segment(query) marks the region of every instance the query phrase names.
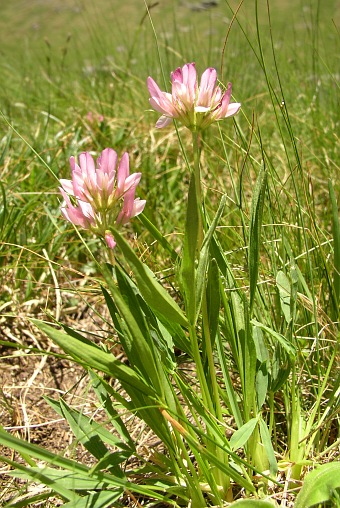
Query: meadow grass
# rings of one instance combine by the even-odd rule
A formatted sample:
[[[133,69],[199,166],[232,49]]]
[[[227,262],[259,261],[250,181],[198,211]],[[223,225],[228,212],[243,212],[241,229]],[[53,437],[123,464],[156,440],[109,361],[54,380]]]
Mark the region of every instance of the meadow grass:
[[[224,506],[239,498],[253,498],[258,506],[339,506],[339,347],[340,258],[339,193],[339,8],[336,2],[245,1],[241,4],[226,1],[206,10],[197,2],[161,2],[147,10],[143,2],[88,1],[78,2],[11,2],[2,7],[0,27],[6,41],[0,56],[1,143],[0,272],[1,345],[4,369],[23,354],[33,384],[36,359],[48,354],[61,355],[47,336],[90,373],[82,387],[83,408],[65,393],[47,404],[68,423],[75,437],[64,453],[30,442],[29,430],[36,416],[15,401],[14,385],[7,378],[1,389],[5,430],[1,429],[3,506],[53,506],[63,502],[69,506]],[[118,235],[115,267],[108,266],[103,243],[88,232],[77,231],[61,217],[58,179],[69,177],[69,157],[85,150],[97,155],[106,147],[129,153],[132,169],[143,173],[138,195],[147,202],[143,215],[124,228],[125,240]],[[149,108],[146,78],[150,75],[165,89],[170,89],[169,72],[193,60],[200,71],[215,66],[222,83],[232,82],[234,99],[243,105],[236,118],[214,124],[202,134],[200,159],[206,226],[213,229],[200,258],[190,252],[189,238],[195,226],[186,216],[195,217],[194,197],[187,207],[193,144],[190,132],[179,124],[158,131],[154,126],[158,115]],[[315,476],[297,498],[307,472],[324,463],[329,490],[323,491],[324,477]],[[162,444],[157,448],[138,446],[149,428]],[[14,412],[21,411],[26,440],[16,438]],[[91,319],[83,321],[73,309],[90,308]],[[12,465],[21,481],[13,482],[7,467]],[[163,292],[142,263],[150,268],[167,292]],[[89,453],[82,462],[77,447],[80,443]],[[64,327],[64,333],[45,324],[49,321]],[[125,362],[114,361],[110,350],[125,358]],[[222,195],[227,202],[219,209]]]

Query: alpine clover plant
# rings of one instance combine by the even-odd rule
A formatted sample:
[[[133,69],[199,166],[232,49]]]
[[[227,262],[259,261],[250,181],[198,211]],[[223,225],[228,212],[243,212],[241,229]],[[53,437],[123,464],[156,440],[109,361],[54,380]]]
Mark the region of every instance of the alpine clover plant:
[[[293,332],[297,313],[299,273],[292,260],[290,279],[280,270],[276,276],[279,300],[286,322],[279,331],[262,322],[255,308],[263,309],[265,299],[258,282],[262,219],[267,186],[267,172],[262,164],[254,187],[249,216],[242,215],[247,251],[249,288],[240,287],[216,232],[226,206],[226,195],[222,196],[215,216],[210,216],[205,205],[201,174],[201,135],[211,124],[233,116],[240,110],[241,104],[231,102],[231,83],[225,88],[218,86],[216,69],[206,68],[198,84],[195,63],[189,63],[171,73],[171,93],[163,92],[150,76],[147,81],[151,106],[162,115],[155,126],[159,129],[169,126],[173,119],[189,129],[192,135],[192,154],[183,245],[179,255],[157,228],[142,214],[141,221],[174,261],[176,298],[172,297],[123,237],[121,227],[144,210],[145,201],[134,197],[142,173],[130,174],[128,153],[124,154],[119,162],[116,152],[110,148],[103,150],[96,163],[89,152],[80,154],[78,162],[71,156],[72,180],[60,180],[60,191],[64,199],[61,210],[64,217],[77,227],[89,230],[107,243],[110,261],[114,251],[117,261],[111,264],[94,259],[102,276],[102,291],[112,322],[112,333],[119,341],[128,361],[117,358],[106,344],[102,346],[64,325],[64,332],[38,320],[34,323],[69,355],[89,371],[93,390],[114,431],[110,434],[105,427],[80,411],[73,409],[64,401],[47,400],[58,413],[67,419],[77,439],[94,458],[95,463],[91,468],[70,459],[42,453],[35,444],[24,446],[22,441],[0,430],[0,438],[14,449],[28,456],[44,459],[52,465],[42,471],[31,458],[30,467],[16,473],[44,482],[73,506],[111,506],[124,504],[124,496],[133,493],[169,506],[199,508],[211,506],[224,506],[241,492],[263,498],[273,485],[282,490],[277,459],[279,454],[290,463],[291,486],[295,488],[319,427],[317,421],[326,421],[338,394],[339,383],[323,409],[323,396],[337,353],[335,348],[308,417],[304,413],[299,395],[297,356],[298,345]],[[146,458],[136,450],[136,443],[119,411],[123,409],[145,423],[159,439],[160,449],[150,450]],[[284,387],[289,375],[292,383],[284,394],[287,418],[287,437],[286,458],[279,449],[276,428],[275,394]],[[191,377],[181,366],[175,351],[195,367]],[[134,462],[137,455],[139,460],[138,473],[146,482],[135,481],[135,469],[129,467],[131,457]],[[107,382],[108,378],[119,380],[114,386]],[[262,499],[257,506],[269,506]],[[70,477],[70,482],[57,481]]]

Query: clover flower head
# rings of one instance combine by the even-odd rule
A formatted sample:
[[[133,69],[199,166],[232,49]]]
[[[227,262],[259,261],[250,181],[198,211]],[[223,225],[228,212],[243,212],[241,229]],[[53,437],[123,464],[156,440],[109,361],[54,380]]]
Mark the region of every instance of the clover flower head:
[[[197,74],[195,63],[188,63],[171,73],[172,88],[171,93],[161,91],[156,82],[149,76],[147,80],[147,84],[150,95],[150,104],[154,109],[162,114],[156,124],[156,128],[162,128],[170,124],[173,119],[177,119],[192,131],[197,131],[205,129],[212,123],[221,119],[235,115],[241,107],[241,103],[230,103],[232,87],[230,82],[224,92],[217,84],[217,71],[213,68],[209,68],[205,70],[201,77],[200,84],[198,87]]]
[[[124,225],[132,218],[143,211],[145,204],[145,200],[135,199],[136,188],[141,178],[141,173],[134,173],[130,175],[128,154],[124,153],[119,163],[117,154],[112,148],[106,148],[97,159],[96,164],[90,152],[85,152],[79,155],[79,165],[74,157],[69,158],[72,172],[72,180],[61,179],[60,191],[64,199],[61,209],[64,218],[75,225],[90,230],[104,238],[109,248],[113,249],[116,244],[112,235],[108,229],[111,224]]]

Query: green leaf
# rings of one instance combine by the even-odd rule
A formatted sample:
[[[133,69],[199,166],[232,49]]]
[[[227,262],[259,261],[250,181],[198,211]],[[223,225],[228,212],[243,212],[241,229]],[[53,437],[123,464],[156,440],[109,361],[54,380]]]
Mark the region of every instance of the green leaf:
[[[147,303],[154,311],[158,312],[166,318],[171,320],[184,326],[188,324],[187,320],[183,313],[177,304],[158,281],[152,271],[143,263],[140,260],[130,246],[115,228],[111,227],[110,229],[114,236],[116,242],[130,266],[136,279],[137,286],[143,297]]]
[[[146,216],[144,213],[143,213],[138,216],[139,219],[145,227],[151,234],[154,238],[154,239],[158,241],[162,246],[170,255],[172,260],[175,262],[178,260],[178,255],[174,249],[168,241],[156,227]]]
[[[57,477],[49,474],[51,468],[43,467],[45,468],[27,467],[20,464],[16,463],[16,469],[7,472],[7,474],[18,478],[24,478],[35,482],[39,482],[45,485],[64,498],[74,503],[80,497],[72,490],[74,490],[64,479],[63,477]],[[57,470],[67,475],[70,472],[62,470]],[[4,459],[5,463],[10,461]],[[94,479],[94,483],[99,484]],[[102,484],[103,487],[106,484]]]
[[[283,348],[290,356],[295,357],[296,355],[296,350],[294,346],[286,340],[284,336],[270,328],[257,321],[254,318],[251,323],[265,331],[275,339],[276,339]]]
[[[331,462],[319,466],[308,474],[305,478],[303,485],[295,501],[294,508],[308,508],[315,505],[326,502],[332,499],[333,494],[336,489],[340,489],[340,462]]]
[[[249,254],[248,258],[250,293],[250,314],[251,314],[254,302],[256,292],[257,284],[259,262],[262,219],[264,204],[265,193],[267,182],[267,172],[263,166],[262,166],[256,182],[251,205],[251,213],[249,229]]]
[[[135,371],[115,358],[112,354],[103,350],[83,337],[81,340],[54,328],[50,325],[36,319],[32,319],[33,323],[48,336],[76,361],[86,368],[92,368],[97,369],[121,381],[137,390],[139,390],[144,394],[155,395],[154,390],[147,384],[143,380]]]
[[[332,208],[332,226],[334,246],[334,271],[333,280],[335,301],[336,315],[337,315],[339,311],[340,301],[340,227],[339,212],[335,194],[333,186],[331,180],[329,180],[329,192]]]
[[[114,502],[117,502],[124,492],[124,489],[119,488],[114,491],[102,491],[89,494],[91,495],[85,496],[80,498],[74,502],[63,504],[64,508],[88,508],[92,507],[99,508],[106,508],[109,506],[115,506]]]
[[[232,450],[234,451],[241,448],[245,445],[252,434],[258,422],[258,418],[253,418],[250,420],[237,430],[235,431],[230,439],[230,445]]]
[[[195,274],[196,251],[198,238],[198,230],[199,222],[198,209],[194,174],[192,173],[189,187],[185,235],[182,261],[180,269],[179,277],[182,287],[185,299],[186,309],[189,321],[193,324],[195,323],[196,315],[196,298],[195,283],[196,279]]]
[[[196,312],[195,323],[196,323],[200,310],[202,302],[203,294],[205,289],[206,281],[206,275],[209,258],[209,253],[210,245],[213,235],[224,210],[226,202],[227,196],[223,195],[217,212],[204,238],[203,242],[199,256],[198,265],[196,275],[196,294],[195,298],[196,306]]]
[[[257,404],[257,408],[259,411],[265,401],[267,393],[268,385],[268,369],[269,355],[264,339],[262,331],[259,327],[253,325],[253,337],[255,345],[257,359],[258,363],[256,375],[256,384]]]
[[[230,507],[241,508],[272,508],[278,505],[269,501],[252,499],[245,499],[243,500],[239,500],[229,505]]]
[[[49,467],[35,467],[33,468],[26,468],[26,471],[18,471],[20,470],[9,471],[8,474],[20,478],[30,479],[34,478],[37,480],[41,476],[48,478],[50,486],[55,490],[54,484],[61,485],[63,489],[71,491],[86,490],[104,490],[108,485],[108,483],[102,480],[95,478],[91,478],[89,475],[72,472],[64,469],[57,469]]]
[[[90,372],[90,376],[92,381],[92,386],[96,394],[101,405],[104,409],[109,419],[110,423],[116,430],[121,437],[127,444],[130,450],[135,451],[135,446],[133,441],[126,427],[114,406],[111,399],[111,396],[117,399],[118,395],[110,385],[94,372]],[[127,406],[125,398],[121,398],[122,402],[124,403],[125,407]]]
[[[268,428],[266,424],[261,417],[260,422],[260,429],[261,439],[269,462],[269,466],[270,472],[274,478],[278,470],[278,467],[273,447],[271,439]]]
[[[219,269],[216,260],[213,258],[210,263],[208,272],[207,291],[207,297],[208,318],[211,341],[212,341],[212,348],[214,345],[216,336],[218,328],[219,323],[220,309],[221,300],[219,288]]]
[[[276,278],[276,284],[278,288],[279,292],[280,298],[281,309],[285,318],[286,322],[289,323],[291,319],[290,305],[291,291],[290,283],[287,277],[284,272],[278,271]]]
[[[118,465],[129,458],[132,454],[134,450],[129,450],[125,443],[123,443],[103,426],[80,412],[70,408],[63,400],[56,401],[45,398],[56,411],[62,416],[66,418],[77,440],[100,462],[105,458],[105,468],[102,463],[102,469],[107,468],[113,474],[119,477],[123,477],[124,475]],[[104,443],[120,448],[120,451],[111,454]],[[95,467],[99,468],[98,462]]]
[[[47,450],[47,449],[18,438],[7,432],[0,426],[0,444],[16,451],[22,455],[26,454],[53,465],[55,468],[59,467],[65,469],[80,478],[86,475],[90,479],[98,483],[102,482],[115,488],[120,487],[140,494],[147,497],[163,500],[164,496],[160,494],[153,489],[149,489],[145,486],[130,482],[125,479],[119,478],[111,474],[103,473],[94,473],[90,476],[91,469],[83,464],[56,454]],[[32,471],[32,475],[35,475],[33,479],[49,486],[66,499],[73,500],[77,500],[78,496],[73,492],[60,485],[58,481],[53,485],[54,472],[52,480],[43,474],[48,468],[41,469],[41,474],[39,475],[40,468],[35,468],[38,472]],[[21,472],[29,473],[32,468],[28,468],[4,456],[0,456],[0,460],[12,466]],[[54,469],[53,471],[59,471]]]

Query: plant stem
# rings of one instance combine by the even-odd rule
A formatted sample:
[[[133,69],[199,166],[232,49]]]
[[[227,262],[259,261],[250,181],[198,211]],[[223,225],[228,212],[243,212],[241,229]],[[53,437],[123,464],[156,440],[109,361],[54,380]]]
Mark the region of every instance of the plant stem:
[[[203,200],[201,184],[200,159],[199,138],[198,132],[193,131],[192,134],[193,147],[194,165],[194,176],[195,184],[196,198],[198,210],[198,222],[199,220],[198,229],[198,233],[197,252],[199,253],[203,242],[204,234],[203,230],[202,211],[202,202]]]
[[[206,293],[204,290],[201,309],[202,315],[202,341],[204,341],[204,350],[209,368],[205,369],[202,360],[201,353],[199,349],[195,326],[192,328],[191,333],[197,373],[202,391],[202,395],[204,403],[211,413],[218,421],[223,422],[223,417],[220,403],[218,382],[216,376],[216,372],[213,353],[212,339],[210,332],[208,310]],[[194,177],[197,209],[198,227],[197,244],[197,257],[199,258],[204,238],[204,227],[205,223],[203,210],[204,210],[203,196],[201,182],[200,159],[199,136],[199,132],[193,131],[192,133],[194,164]],[[213,472],[216,483],[222,487],[225,494],[229,491],[230,481],[219,469]],[[218,456],[222,462],[229,461],[227,455],[222,453],[219,447],[213,446],[211,451]],[[211,444],[207,446],[211,449]]]

